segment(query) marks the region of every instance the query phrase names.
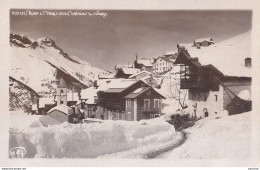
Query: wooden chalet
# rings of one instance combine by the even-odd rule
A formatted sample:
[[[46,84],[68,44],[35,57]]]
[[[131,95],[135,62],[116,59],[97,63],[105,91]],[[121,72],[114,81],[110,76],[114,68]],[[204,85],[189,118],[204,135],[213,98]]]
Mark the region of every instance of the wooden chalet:
[[[101,118],[112,120],[122,120],[137,121],[142,119],[146,119],[153,118],[157,116],[160,116],[161,112],[161,100],[166,98],[160,94],[151,87],[142,81],[131,80],[127,80],[128,85],[123,87],[118,86],[117,88],[111,87],[105,90],[97,92],[97,97],[98,111]],[[156,106],[155,108],[154,101],[156,101]],[[123,80],[121,83],[124,84]]]
[[[210,38],[202,38],[194,40],[194,45],[199,46],[208,46],[212,44],[214,44],[214,43],[213,39],[209,37]]]
[[[224,110],[228,110],[230,114],[245,112],[251,110],[251,100],[245,100],[237,96],[243,91],[247,91],[251,94],[251,58],[247,57],[250,53],[246,51],[238,52],[239,49],[243,49],[244,46],[237,45],[236,42],[229,42],[228,44],[234,43],[233,45],[219,44],[221,45],[210,44],[207,46],[202,46],[199,48],[193,45],[182,45],[178,44],[177,47],[179,52],[175,64],[180,65],[180,89],[188,89],[188,101],[190,102],[189,107],[193,109],[193,115],[199,117],[204,117],[220,113]],[[244,105],[238,109],[236,105]]]
[[[207,91],[211,90],[213,91],[217,91],[219,90],[220,80],[223,80],[225,77],[219,70],[212,65],[201,65],[198,60],[198,58],[191,58],[187,50],[182,50],[179,54],[175,62],[176,65],[177,63],[180,67],[180,80],[181,80],[180,84],[180,88],[183,89],[197,89],[203,91]]]

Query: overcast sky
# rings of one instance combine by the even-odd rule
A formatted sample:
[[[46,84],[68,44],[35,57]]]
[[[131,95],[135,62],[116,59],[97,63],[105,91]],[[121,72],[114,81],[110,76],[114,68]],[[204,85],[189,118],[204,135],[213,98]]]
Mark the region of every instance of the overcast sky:
[[[35,39],[47,36],[53,39],[59,47],[71,55],[77,56],[87,61],[94,66],[111,71],[113,70],[115,64],[124,64],[133,63],[137,51],[139,58],[155,58],[163,54],[164,51],[176,50],[176,44],[192,42],[195,38],[211,37],[217,42],[251,30],[251,25],[252,11],[107,11],[101,10],[109,15],[104,18],[100,16],[32,16],[10,15],[10,33],[20,33],[26,35]]]

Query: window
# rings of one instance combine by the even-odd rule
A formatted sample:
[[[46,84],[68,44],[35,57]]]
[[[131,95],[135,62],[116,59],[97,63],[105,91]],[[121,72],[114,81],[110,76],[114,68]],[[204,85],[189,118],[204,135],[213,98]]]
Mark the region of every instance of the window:
[[[62,101],[61,99],[60,104],[63,104],[63,100]]]
[[[159,115],[161,114],[150,114],[150,119],[156,118],[161,116]]]
[[[154,99],[154,107],[155,109],[159,109],[160,107],[160,100],[158,99]]]
[[[218,98],[217,94],[216,96],[215,94],[215,100],[217,103]]]
[[[154,118],[160,117],[160,114],[154,114]]]
[[[61,96],[62,94],[63,96],[63,92],[64,92],[62,88],[60,91]]]
[[[150,99],[144,99],[144,111],[150,111]]]

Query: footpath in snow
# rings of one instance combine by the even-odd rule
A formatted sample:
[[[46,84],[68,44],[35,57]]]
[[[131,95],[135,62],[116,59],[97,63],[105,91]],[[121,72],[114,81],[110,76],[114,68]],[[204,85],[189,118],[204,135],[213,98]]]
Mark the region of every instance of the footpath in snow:
[[[98,157],[99,158],[138,158],[149,159],[154,158],[161,154],[165,152],[173,149],[181,145],[185,139],[185,134],[181,132],[176,132],[175,135],[174,139],[170,141],[164,143],[160,143],[156,144],[154,143],[136,148],[129,150],[121,152],[110,154],[103,155]]]

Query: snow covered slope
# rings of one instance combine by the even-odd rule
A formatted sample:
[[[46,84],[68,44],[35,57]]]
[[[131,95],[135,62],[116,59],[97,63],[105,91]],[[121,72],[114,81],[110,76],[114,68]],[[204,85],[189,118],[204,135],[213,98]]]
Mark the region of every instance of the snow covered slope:
[[[14,79],[15,78],[10,77],[9,80],[9,106],[10,110],[21,109],[23,109],[28,112],[31,104],[36,104],[36,100],[38,96],[39,97],[37,93],[32,89],[24,84]]]
[[[10,59],[11,63],[10,72],[10,77],[29,87],[40,95],[44,96],[48,96],[54,94],[59,80],[62,76],[68,84],[69,88],[76,88],[76,90],[84,88],[88,86],[92,86],[93,81],[98,78],[98,75],[109,75],[110,73],[101,69],[92,66],[86,61],[82,60],[75,56],[71,56],[64,52],[61,48],[57,46],[53,40],[47,37],[42,38],[35,40],[29,37],[23,35],[15,34],[10,34],[10,38],[11,54]]]
[[[58,70],[70,76],[79,82],[87,86],[91,86],[93,80],[97,79],[98,75],[103,74],[111,74],[106,71],[96,68],[92,66],[86,61],[82,60],[75,56],[71,56],[64,52],[61,48],[57,46],[53,40],[47,37],[42,38],[35,40],[26,36],[17,34],[10,34],[11,58],[11,71],[10,75],[16,79],[29,86],[37,92],[45,91],[49,90],[48,86],[44,83],[48,83],[48,85],[52,85],[52,82],[57,79],[57,70]]]
[[[171,151],[160,156],[160,158],[175,159],[231,159],[242,160],[249,159],[251,154],[251,118],[251,112],[248,112],[237,115],[229,116],[221,115],[223,116],[218,115],[210,117],[205,118],[200,120],[192,127],[186,130],[187,138],[183,145]]]

